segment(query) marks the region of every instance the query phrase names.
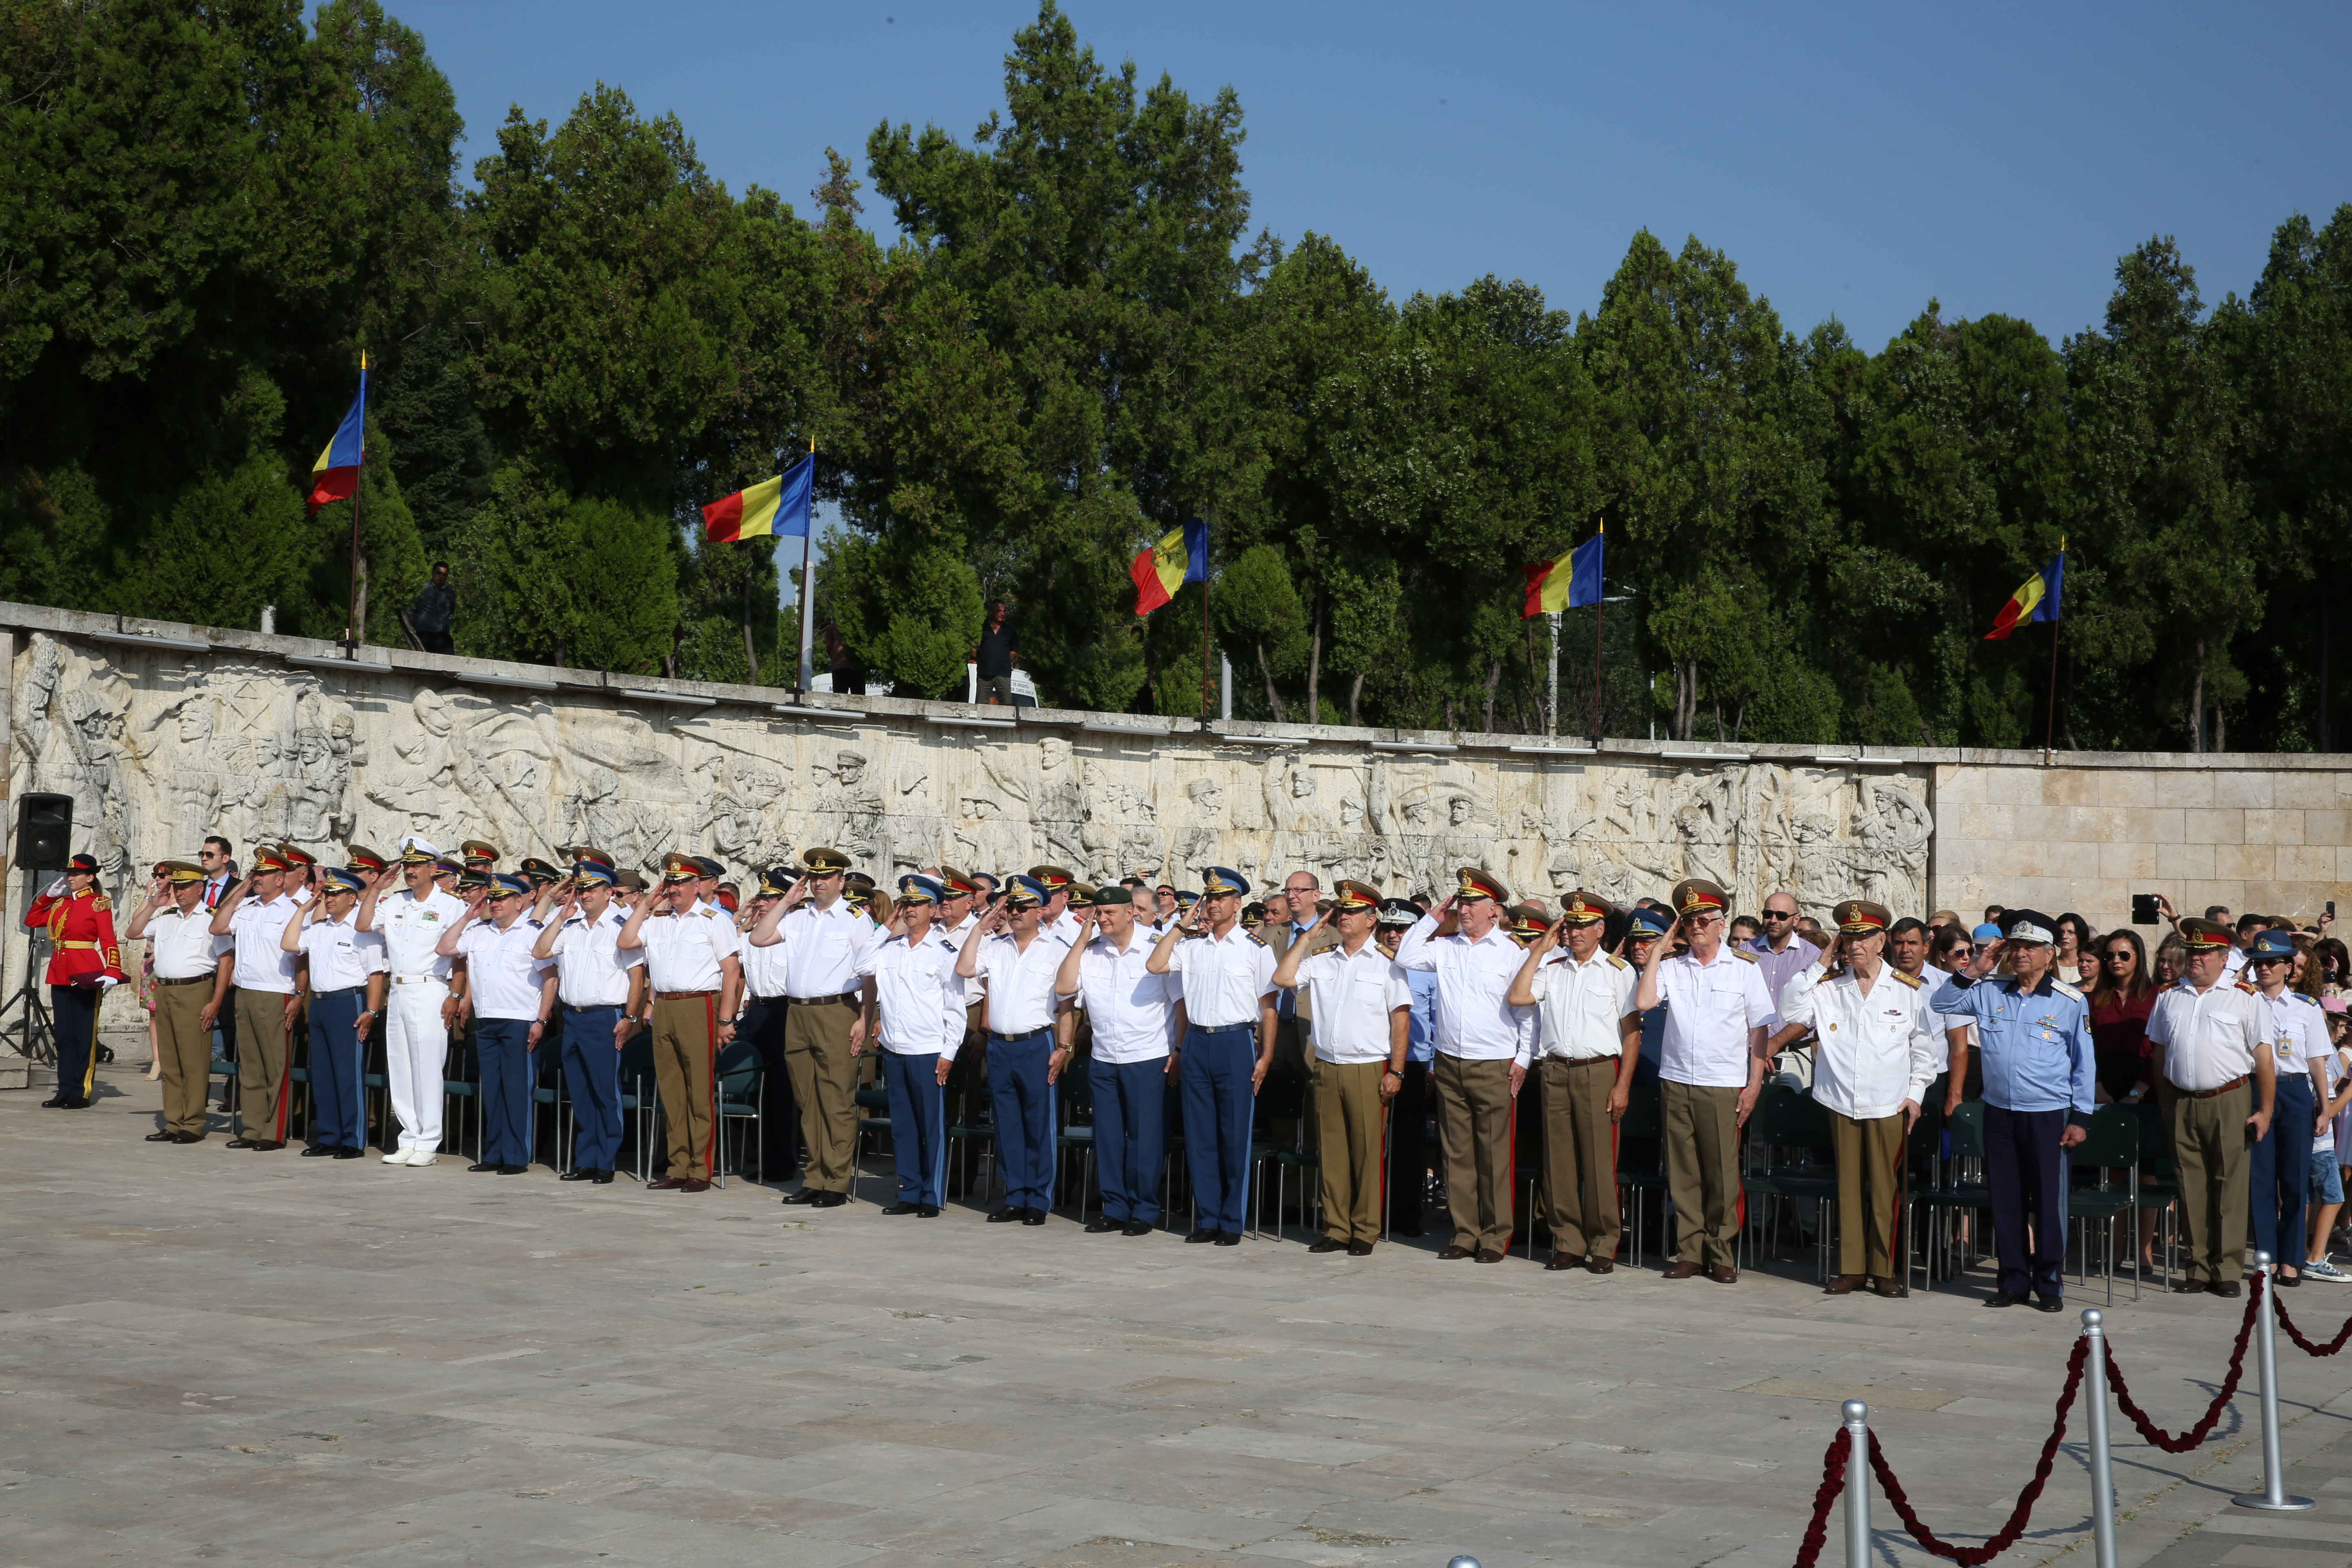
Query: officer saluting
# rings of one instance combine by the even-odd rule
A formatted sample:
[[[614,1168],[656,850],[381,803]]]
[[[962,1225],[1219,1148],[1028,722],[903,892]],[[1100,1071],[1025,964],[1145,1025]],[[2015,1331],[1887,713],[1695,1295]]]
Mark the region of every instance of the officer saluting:
[[[146,904],[134,916],[125,936],[148,939],[153,974],[154,1032],[163,1080],[163,1125],[146,1141],[184,1144],[202,1142],[207,1131],[206,1102],[210,1067],[210,1032],[227,995],[231,942],[210,932],[210,912],[203,907],[205,872],[199,865],[170,860]]]
[[[715,1149],[715,1066],[718,1048],[732,1039],[741,976],[737,933],[721,911],[696,898],[703,869],[693,857],[675,853],[666,857],[661,893],[667,907],[656,915],[650,897],[631,912],[614,943],[620,951],[642,950],[652,999],[649,1009],[657,1087],[668,1131],[667,1176],[647,1184],[649,1189],[704,1192],[710,1186]]]
[[[856,968],[868,945],[880,940],[880,932],[861,909],[844,895],[849,858],[836,848],[816,847],[803,852],[804,874],[753,928],[747,940],[752,947],[784,946],[783,976],[790,998],[784,1025],[786,1061],[809,1160],[801,1188],[781,1201],[827,1208],[845,1205],[854,1172],[856,1060],[868,1037],[867,1009]]]
[[[2275,1053],[2266,1047],[2266,1013],[2252,985],[2226,978],[2226,961],[2235,951],[2235,932],[2224,922],[2191,918],[2178,923],[2188,951],[2186,974],[2158,995],[2146,1029],[2154,1051],[2152,1064],[2171,1137],[2189,1250],[2177,1294],[2203,1290],[2224,1297],[2238,1297],[2249,1214],[2250,1144],[2269,1131],[2275,1105]]]
[[[571,1169],[560,1180],[611,1184],[621,1135],[618,1055],[634,1031],[633,1017],[644,1008],[644,949],[622,951],[617,942],[628,917],[613,900],[614,868],[608,864],[581,859],[568,883],[559,884],[558,903],[533,944],[533,957],[555,962],[558,976],[557,996],[563,1005],[561,1048],[562,1075],[578,1129]]]
[[[285,923],[298,913],[298,905],[283,892],[289,865],[274,849],[257,847],[251,870],[215,908],[210,931],[233,939],[235,958],[233,972],[238,1041],[238,1135],[226,1147],[272,1152],[283,1146],[292,1022],[296,1011],[295,961],[279,947]]]
[[[876,991],[882,1071],[890,1110],[894,1157],[898,1182],[897,1202],[881,1209],[883,1215],[938,1217],[943,1200],[946,1149],[942,1091],[962,1037],[965,1020],[964,981],[954,973],[959,954],[935,920],[943,892],[939,881],[918,874],[900,877],[893,920],[880,942],[867,945],[856,969]]]
[[[443,956],[436,951],[441,938],[467,914],[466,903],[436,884],[439,851],[429,842],[413,836],[402,840],[399,870],[406,887],[386,895],[374,887],[363,892],[356,916],[361,928],[383,939],[389,973],[383,1023],[388,1092],[399,1130],[396,1146],[382,1157],[385,1164],[423,1167],[436,1164],[440,1140],[448,1036],[459,1017],[463,959]]]
[[[1180,975],[1187,1023],[1179,1068],[1184,1131],[1199,1221],[1185,1241],[1238,1247],[1245,1225],[1255,1096],[1271,1062],[1276,1026],[1272,951],[1262,940],[1239,927],[1239,913],[1250,884],[1236,872],[1221,866],[1204,868],[1204,891],[1196,906],[1159,937],[1146,966],[1150,973]]]
[[[1003,898],[968,935],[956,963],[956,974],[968,983],[977,977],[986,985],[987,1075],[1004,1187],[1004,1203],[988,1215],[989,1222],[1043,1226],[1052,1204],[1054,1152],[1053,1086],[1068,1057],[1055,1045],[1054,1026],[1061,1007],[1054,983],[1066,947],[1045,934],[1041,923],[1046,891],[1034,877],[1009,878]]]
[[[363,879],[350,868],[329,868],[320,875],[320,894],[283,928],[280,948],[298,956],[299,968],[307,971],[312,1140],[305,1157],[361,1158],[365,1134],[363,1046],[383,1010],[386,962],[383,939],[360,928],[355,911]]]
[[[57,1095],[43,1103],[45,1108],[82,1109],[89,1106],[94,1084],[96,1020],[102,993],[124,979],[110,900],[97,889],[98,863],[91,855],[75,854],[65,871],[33,905],[23,919],[26,929],[46,929],[53,948],[44,978],[50,988],[57,1052]]]
[[[1056,971],[1056,994],[1081,1001],[1092,1027],[1089,1082],[1095,1109],[1094,1142],[1102,1189],[1103,1214],[1085,1227],[1091,1234],[1149,1235],[1160,1219],[1160,1179],[1164,1152],[1166,1092],[1180,1060],[1175,1050],[1183,1016],[1177,988],[1170,977],[1149,973],[1151,939],[1143,932],[1129,888],[1107,887],[1095,895],[1089,918],[1081,921],[1082,942],[1070,947]]]

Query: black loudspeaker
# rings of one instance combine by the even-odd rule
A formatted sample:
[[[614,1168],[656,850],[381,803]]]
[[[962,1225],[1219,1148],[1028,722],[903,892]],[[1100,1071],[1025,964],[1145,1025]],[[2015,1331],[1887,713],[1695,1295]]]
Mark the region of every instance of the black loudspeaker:
[[[32,793],[20,797],[13,864],[19,869],[35,872],[61,871],[68,865],[73,818],[73,797],[63,794]]]

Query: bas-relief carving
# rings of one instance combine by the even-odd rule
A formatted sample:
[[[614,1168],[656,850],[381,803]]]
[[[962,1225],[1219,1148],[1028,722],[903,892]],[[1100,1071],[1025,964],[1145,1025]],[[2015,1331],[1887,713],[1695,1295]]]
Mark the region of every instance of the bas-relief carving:
[[[76,843],[96,853],[118,893],[153,858],[191,855],[205,833],[220,832],[247,858],[256,841],[287,839],[336,857],[354,840],[387,850],[410,831],[444,845],[487,837],[511,859],[592,842],[640,867],[676,848],[713,854],[735,868],[787,860],[820,843],[845,850],[877,879],[940,862],[999,872],[1052,861],[1099,881],[1132,872],[1196,886],[1202,865],[1233,865],[1263,887],[1303,868],[1328,884],[1345,875],[1395,892],[1448,889],[1459,866],[1483,864],[1521,894],[1553,900],[1579,885],[1621,900],[1664,893],[1685,874],[1718,880],[1748,910],[1785,885],[1815,914],[1858,892],[1906,910],[1923,908],[1930,821],[1919,778],[1759,763],[1693,773],[1636,763],[1580,765],[1228,744],[1189,735],[1161,741],[949,731],[917,723],[805,721],[724,708],[680,714],[417,683],[410,678],[319,675],[226,659],[192,666],[34,633],[16,659],[11,790],[61,790],[76,799]]]

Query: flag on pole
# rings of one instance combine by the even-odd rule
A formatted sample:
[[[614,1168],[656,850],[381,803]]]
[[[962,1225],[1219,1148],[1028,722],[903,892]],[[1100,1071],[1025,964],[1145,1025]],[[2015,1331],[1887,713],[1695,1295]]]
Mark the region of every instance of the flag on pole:
[[[2061,618],[2061,595],[2065,552],[2062,542],[2061,552],[2015,591],[1997,614],[1993,626],[1983,640],[2005,640],[2019,625],[2028,621],[2057,623]]]
[[[358,393],[336,431],[314,465],[313,489],[308,500],[308,510],[312,514],[328,502],[350,498],[356,492],[363,452],[366,363],[362,353]]]
[[[1591,540],[1548,562],[1534,563],[1522,568],[1528,581],[1523,617],[1599,604],[1601,599],[1605,531],[1605,523]]]
[[[814,452],[793,464],[783,474],[702,507],[708,542],[727,542],[764,536],[805,537],[809,534],[813,496]]]
[[[1207,581],[1208,523],[1198,518],[1189,521],[1139,554],[1131,563],[1130,575],[1139,592],[1135,614],[1140,616],[1171,601],[1177,589],[1185,583]]]

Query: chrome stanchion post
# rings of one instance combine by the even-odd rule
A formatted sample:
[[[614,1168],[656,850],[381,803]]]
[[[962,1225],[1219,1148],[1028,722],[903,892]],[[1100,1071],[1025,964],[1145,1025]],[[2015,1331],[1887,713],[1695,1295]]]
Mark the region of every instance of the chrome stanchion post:
[[[2081,1315],[2087,1347],[2084,1379],[2090,1397],[2087,1408],[2090,1469],[2092,1479],[2095,1568],[2116,1568],[2115,1506],[2110,1449],[2106,1349],[2103,1326],[2103,1313],[2097,1309],[2085,1309]]]
[[[1849,1446],[1846,1475],[1845,1516],[1848,1568],[1871,1568],[1871,1533],[1869,1497],[1869,1449],[1868,1406],[1864,1401],[1852,1400],[1844,1402],[1842,1408]]]
[[[2232,1500],[2240,1507],[2268,1510],[2305,1510],[2316,1507],[2313,1500],[2285,1495],[2278,1405],[2274,1324],[2275,1321],[2276,1261],[2270,1253],[2257,1251],[2255,1258],[2263,1298],[2256,1320],[2256,1346],[2261,1379],[2261,1412],[2264,1491],[2240,1495]]]

